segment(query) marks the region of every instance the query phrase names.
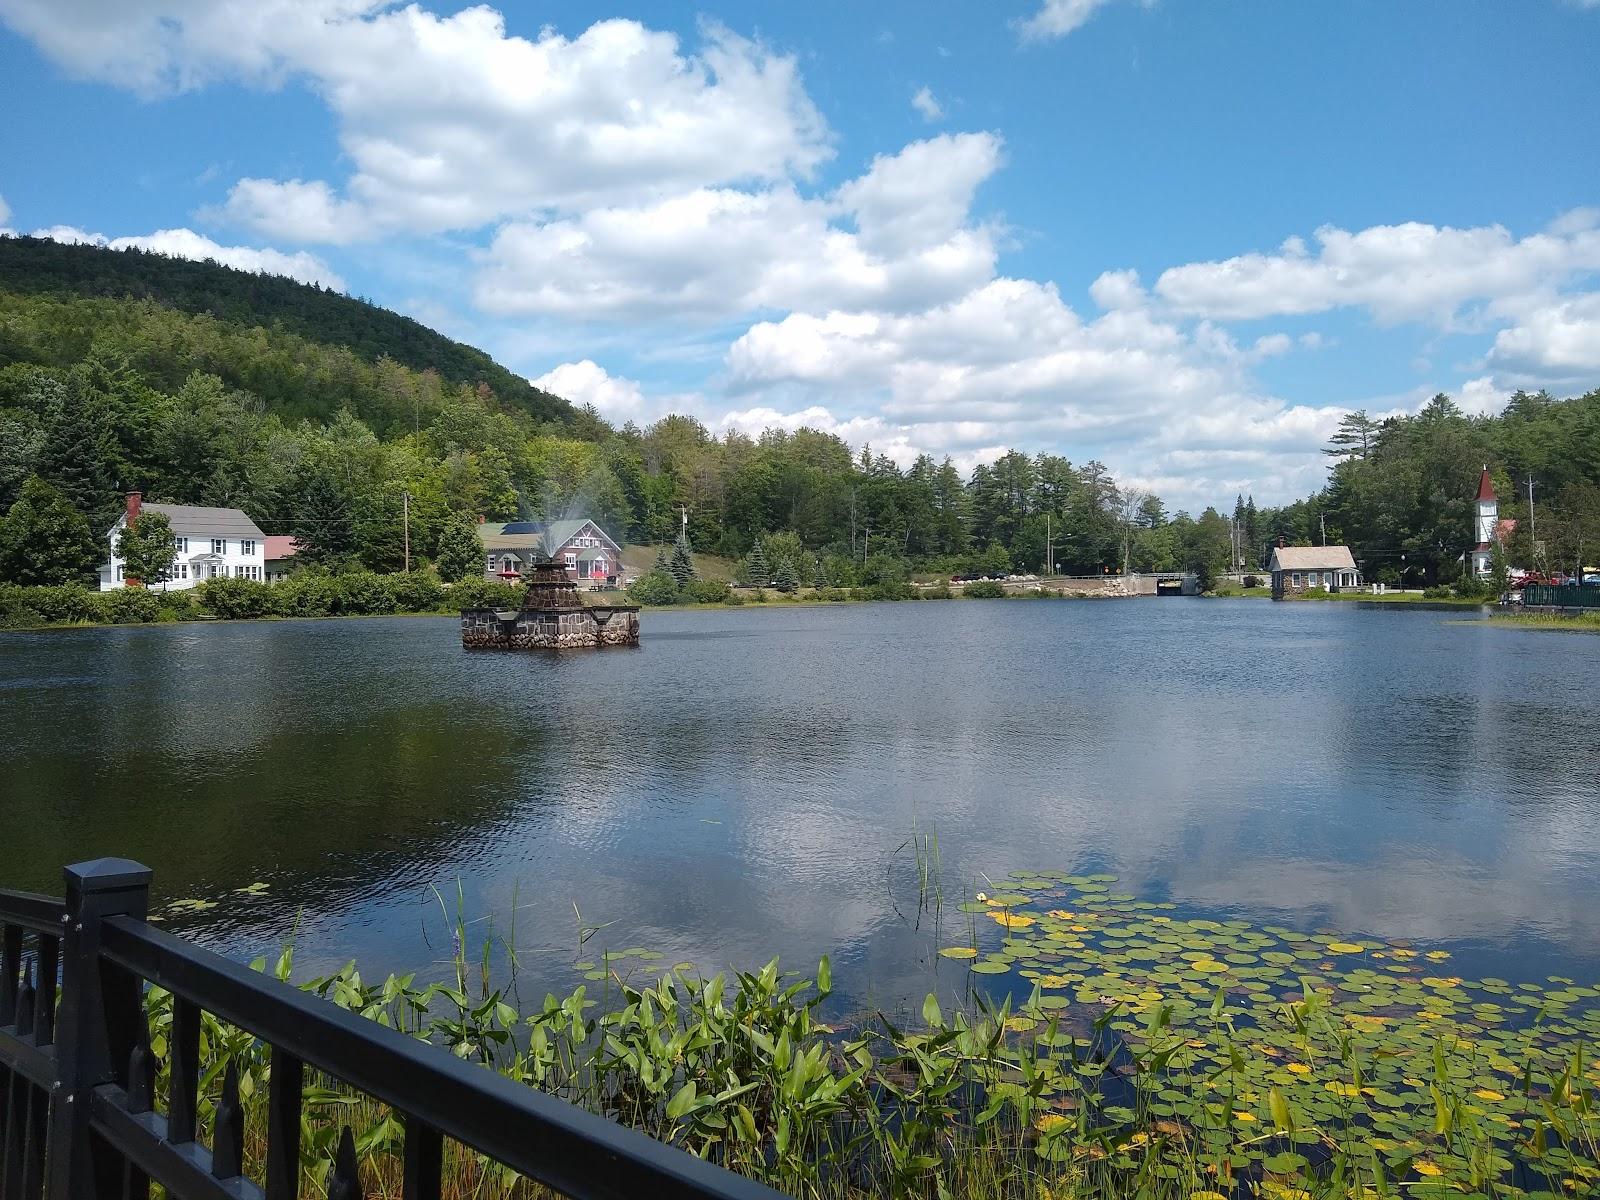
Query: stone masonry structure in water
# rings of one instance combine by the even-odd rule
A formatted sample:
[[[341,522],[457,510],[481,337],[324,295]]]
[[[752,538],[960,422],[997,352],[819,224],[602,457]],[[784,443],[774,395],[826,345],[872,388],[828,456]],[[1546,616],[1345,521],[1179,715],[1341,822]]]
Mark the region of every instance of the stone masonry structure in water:
[[[524,577],[529,583],[520,609],[508,611],[480,608],[461,611],[462,644],[465,648],[518,650],[603,647],[637,645],[640,639],[637,605],[584,606],[565,568],[551,559],[535,563]]]

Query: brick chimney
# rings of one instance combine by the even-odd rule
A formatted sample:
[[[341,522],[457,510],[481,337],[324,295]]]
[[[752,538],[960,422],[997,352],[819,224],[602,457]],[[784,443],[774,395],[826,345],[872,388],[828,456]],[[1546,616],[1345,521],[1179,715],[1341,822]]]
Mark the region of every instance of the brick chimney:
[[[138,491],[127,492],[126,501],[126,521],[130,526],[136,522],[141,512],[142,493]]]
[[[1280,548],[1286,548],[1286,536],[1280,533],[1277,538],[1277,546]]]

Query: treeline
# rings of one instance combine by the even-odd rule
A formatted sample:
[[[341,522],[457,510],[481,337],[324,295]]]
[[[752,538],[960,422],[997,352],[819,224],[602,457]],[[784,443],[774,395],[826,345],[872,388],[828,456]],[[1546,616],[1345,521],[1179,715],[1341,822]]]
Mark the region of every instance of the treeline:
[[[395,572],[412,563],[449,555],[462,564],[463,527],[476,521],[591,515],[623,543],[671,540],[686,507],[693,549],[740,558],[765,536],[784,535],[805,554],[807,583],[819,562],[830,564],[830,583],[898,583],[913,569],[1045,569],[1048,560],[1070,574],[1167,567],[1216,556],[1227,526],[1215,513],[1169,519],[1156,498],[1120,491],[1102,464],[1014,452],[966,477],[948,460],[919,459],[908,468],[816,430],[716,437],[692,418],[669,417],[646,428],[613,428],[592,413],[563,406],[558,420],[546,419],[483,383],[460,382],[287,332],[280,322],[241,325],[144,299],[75,299],[41,293],[0,293],[0,526],[0,580],[41,585],[87,578],[106,555],[104,539],[129,490],[142,490],[147,500],[239,507],[269,534],[292,534],[302,542],[302,558],[325,567]],[[85,251],[121,262],[121,253]]]
[[[100,298],[147,300],[182,313],[209,316],[223,324],[266,333],[288,333],[302,341],[342,347],[370,364],[388,359],[419,372],[432,371],[447,385],[487,386],[504,403],[544,420],[570,420],[571,406],[495,362],[483,351],[453,340],[408,317],[322,287],[271,274],[247,272],[209,261],[199,262],[136,249],[113,250],[87,245],[70,245],[43,238],[0,237],[0,276],[7,292],[69,300]],[[229,379],[230,355],[212,366],[198,367]],[[104,310],[90,308],[77,311],[87,319]],[[269,403],[298,397],[273,397],[257,390]]]
[[[1479,474],[1487,464],[1497,493],[1500,518],[1516,522],[1505,548],[1511,563],[1520,568],[1573,572],[1600,561],[1600,394],[1599,390],[1564,400],[1540,393],[1516,392],[1502,413],[1491,417],[1469,417],[1446,395],[1435,396],[1416,416],[1374,419],[1363,411],[1349,414],[1327,448],[1331,468],[1327,485],[1312,497],[1282,508],[1239,513],[1252,559],[1259,562],[1277,533],[1298,544],[1349,543],[1368,580],[1432,584],[1454,580],[1463,570],[1463,558],[1476,543],[1475,508]],[[1529,505],[1529,478],[1533,483],[1533,505]]]

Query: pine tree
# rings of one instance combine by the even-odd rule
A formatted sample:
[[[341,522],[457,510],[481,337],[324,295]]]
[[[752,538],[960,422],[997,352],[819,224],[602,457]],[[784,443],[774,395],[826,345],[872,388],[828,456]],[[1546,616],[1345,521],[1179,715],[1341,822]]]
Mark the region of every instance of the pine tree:
[[[681,589],[697,577],[693,564],[690,549],[686,538],[681,531],[674,546],[668,569],[673,578]]]
[[[771,583],[771,572],[762,542],[758,539],[755,543],[747,559],[747,571],[750,585],[757,587],[765,587]]]
[[[651,572],[668,575],[672,575],[671,557],[667,548],[663,545],[659,550]]]
[[[792,558],[785,557],[779,563],[774,578],[774,585],[780,592],[791,593],[799,587],[799,579],[795,564]]]

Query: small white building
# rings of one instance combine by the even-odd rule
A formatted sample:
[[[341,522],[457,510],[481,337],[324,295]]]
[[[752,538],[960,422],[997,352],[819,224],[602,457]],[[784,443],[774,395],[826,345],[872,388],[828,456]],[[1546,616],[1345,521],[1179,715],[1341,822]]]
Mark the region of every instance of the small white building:
[[[1278,547],[1274,548],[1269,565],[1273,599],[1279,599],[1313,590],[1336,591],[1360,586],[1360,576],[1348,546],[1287,547],[1280,536]]]
[[[99,569],[100,591],[108,591],[126,586],[125,565],[115,550],[120,532],[144,511],[167,515],[176,539],[176,555],[169,580],[162,582],[149,581],[148,586],[169,590],[186,590],[209,578],[242,578],[264,581],[266,537],[249,517],[238,509],[143,502],[140,492],[128,493],[126,509],[108,533],[109,561]]]

